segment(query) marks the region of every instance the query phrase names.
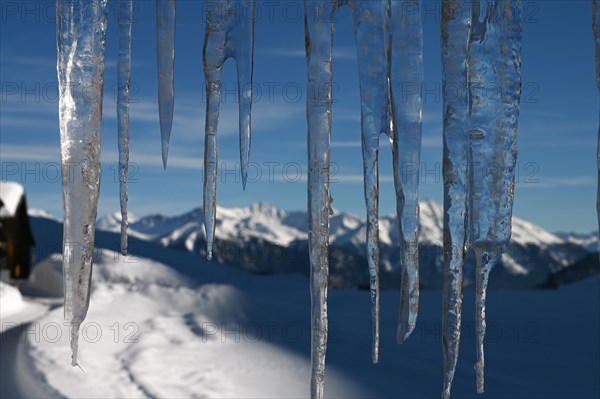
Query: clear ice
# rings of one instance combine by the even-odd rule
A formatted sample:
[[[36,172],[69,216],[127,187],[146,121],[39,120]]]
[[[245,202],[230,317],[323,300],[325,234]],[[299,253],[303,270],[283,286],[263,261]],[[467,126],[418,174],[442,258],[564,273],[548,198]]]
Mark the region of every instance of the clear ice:
[[[380,133],[388,134],[392,147],[401,255],[402,282],[397,341],[402,344],[415,328],[418,310],[419,286],[418,268],[419,172],[422,119],[423,48],[420,0],[305,0],[305,28],[308,77],[307,108],[309,254],[311,266],[311,398],[322,398],[328,330],[327,307],[329,224],[331,210],[330,175],[330,147],[332,115],[332,75],[333,17],[338,8],[347,4],[351,10],[356,42],[360,90],[364,191],[367,214],[367,254],[370,278],[372,329],[372,362],[379,361],[379,310],[378,157]],[[473,250],[476,262],[477,391],[482,394],[484,386],[485,299],[490,272],[510,240],[521,79],[520,45],[522,28],[520,0],[489,0],[482,8],[481,1],[442,0],[442,22],[444,226],[443,340],[444,360],[443,398],[449,397],[459,352],[464,261],[468,250]],[[57,1],[57,34],[61,154],[65,218],[63,256],[66,321],[70,323],[72,365],[77,365],[78,332],[89,305],[95,226],[100,178],[100,149],[107,0]],[[241,178],[245,189],[250,152],[255,1],[251,0],[219,0],[208,5],[203,54],[207,99],[205,134],[204,211],[208,258],[212,258],[216,213],[217,145],[216,139],[221,95],[221,71],[227,58],[237,60]],[[119,0],[118,11],[119,38],[118,91],[119,176],[121,200],[121,252],[127,252],[127,181],[129,129],[129,94],[131,49],[132,0]],[[165,169],[173,119],[174,80],[175,0],[156,0],[159,104],[163,165]],[[600,85],[600,11],[596,0],[592,1],[598,89]]]
[[[402,277],[400,307],[396,341],[400,344],[406,340],[414,329],[417,320],[419,296],[418,253],[419,207],[418,202],[420,157],[422,126],[423,42],[422,38],[421,0],[392,0],[390,6],[391,19],[389,56],[391,65],[389,72],[391,111],[392,116],[391,137],[399,232],[401,247],[401,263]]]
[[[330,148],[332,97],[332,51],[334,24],[332,19],[336,8],[335,2],[320,0],[305,0],[305,36],[308,77],[307,98],[307,138],[309,171],[308,176],[308,215],[309,231],[308,240],[311,269],[310,276],[311,304],[311,374],[310,394],[312,399],[323,398],[323,389],[328,328],[327,309],[328,263],[330,198]]]
[[[414,328],[418,307],[418,254],[417,250],[418,218],[418,166],[420,155],[422,109],[421,94],[422,72],[422,51],[420,1],[367,1],[344,0],[331,2],[305,0],[306,49],[308,72],[308,88],[307,107],[309,164],[310,168],[308,184],[309,224],[309,248],[311,267],[312,370],[311,379],[311,398],[322,398],[327,338],[327,303],[328,255],[330,202],[329,179],[331,108],[333,16],[339,7],[346,5],[351,9],[357,49],[361,107],[361,129],[364,176],[364,190],[367,212],[367,254],[370,278],[372,329],[372,362],[377,363],[379,355],[379,302],[378,165],[379,137],[382,133],[390,135],[393,150],[399,221],[403,247],[403,285],[398,336],[399,342],[403,342]],[[410,86],[410,92],[404,90]]]
[[[128,197],[127,188],[127,182],[129,155],[129,98],[131,59],[131,36],[133,9],[133,0],[119,0],[118,7],[118,57],[117,61],[118,75],[118,90],[117,107],[118,129],[119,163],[120,200],[121,218],[121,242],[120,240],[121,252],[123,255],[127,255],[127,229],[128,225],[127,208]]]
[[[100,179],[100,138],[102,111],[105,40],[107,21],[107,0],[82,0],[68,1],[56,0],[57,24],[57,46],[58,58],[57,67],[59,86],[59,108],[64,219],[63,253],[64,299],[64,320],[70,324],[70,339],[73,366],[78,365],[77,359],[79,327],[86,317],[90,297],[95,227]]]
[[[451,0],[443,0],[442,5],[442,28],[441,33],[443,89],[443,166],[444,188],[444,270],[443,293],[442,332],[444,371],[443,398],[449,398],[451,386],[455,371],[459,351],[461,327],[463,274],[463,269],[466,252],[466,242],[467,190],[468,184],[466,172],[468,144],[466,126],[467,115],[466,76],[467,44],[469,32],[469,22],[470,10],[466,2]]]
[[[516,142],[521,87],[520,60],[520,48],[522,25],[520,0],[500,0],[488,2],[483,11],[480,1],[464,2],[445,0],[443,4],[442,51],[444,82],[444,115],[445,255],[443,337],[445,378],[443,396],[449,397],[459,347],[462,294],[462,273],[465,251],[465,237],[469,249],[474,251],[476,263],[476,320],[477,354],[476,373],[478,394],[484,392],[484,369],[485,303],[490,271],[500,258],[510,239],[514,182],[514,172],[517,153]],[[460,94],[466,86],[466,104]],[[450,89],[461,88],[458,93],[454,92],[450,96]],[[466,170],[461,170],[461,165],[466,165]]]
[[[158,82],[158,98],[162,153],[163,167],[166,169],[169,146],[169,142],[172,128],[174,107],[174,55],[175,41],[176,19],[176,0],[156,0],[157,34],[157,60]]]
[[[471,31],[468,46],[469,55],[467,64],[468,94],[469,164],[471,168],[470,174],[469,197],[470,248],[474,250],[476,261],[476,321],[477,351],[476,376],[478,393],[484,393],[484,341],[486,326],[486,294],[490,271],[500,258],[510,239],[514,188],[515,166],[517,154],[516,142],[521,88],[521,71],[520,48],[522,25],[520,0],[501,0],[487,3],[484,18],[479,0],[472,3]],[[489,87],[498,88],[491,98]]]
[[[223,65],[228,58],[234,58],[237,66],[239,118],[240,155],[242,184],[245,189],[250,155],[252,92],[255,0],[219,0],[209,4],[207,16],[203,54],[207,104],[206,109],[203,207],[207,246],[207,258],[212,259],[216,213],[216,199],[218,159],[216,138],[221,97],[221,73]]]
[[[382,133],[387,134],[389,130],[389,99],[387,45],[389,39],[386,29],[386,24],[388,16],[388,2],[384,0],[362,1],[351,0],[346,4],[350,7],[355,31],[360,89],[362,145],[364,182],[364,192],[367,211],[367,256],[370,278],[372,330],[373,339],[372,346],[372,362],[377,364],[379,355],[379,313],[380,309],[379,298],[379,238],[378,215],[379,186],[378,169],[379,137]]]

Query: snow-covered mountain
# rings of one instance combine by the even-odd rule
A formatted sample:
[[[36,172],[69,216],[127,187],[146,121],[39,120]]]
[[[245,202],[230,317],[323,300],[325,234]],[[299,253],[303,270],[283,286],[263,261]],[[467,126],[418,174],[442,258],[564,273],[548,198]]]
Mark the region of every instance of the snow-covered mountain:
[[[585,247],[588,251],[593,252],[597,252],[599,245],[599,232],[595,231],[587,234],[583,233],[567,232],[557,232],[554,234],[566,241]]]
[[[308,272],[307,234],[307,218],[305,212],[288,212],[263,203],[259,203],[243,208],[217,208],[216,249],[216,259],[258,273],[270,273]],[[533,224],[514,217],[511,243],[500,264],[494,269],[491,281],[492,286],[503,288],[526,288],[549,285],[551,275],[573,264],[588,254],[586,247],[579,242],[553,234]],[[335,210],[330,221],[331,236],[330,273],[332,286],[351,288],[367,286],[368,278],[365,255],[366,225],[365,221],[353,215]],[[171,217],[157,214],[131,220],[128,233],[134,237],[155,242],[161,245],[204,255],[205,241],[201,209],[197,208],[187,213]],[[443,264],[443,209],[441,205],[432,201],[423,201],[420,205],[421,224],[420,235],[421,283],[426,288],[441,288]],[[381,283],[384,288],[398,288],[400,283],[398,270],[399,262],[398,233],[396,215],[380,217]],[[116,213],[100,219],[97,224],[98,230],[120,232],[120,214]],[[466,284],[471,285],[474,267],[469,261],[466,267]]]

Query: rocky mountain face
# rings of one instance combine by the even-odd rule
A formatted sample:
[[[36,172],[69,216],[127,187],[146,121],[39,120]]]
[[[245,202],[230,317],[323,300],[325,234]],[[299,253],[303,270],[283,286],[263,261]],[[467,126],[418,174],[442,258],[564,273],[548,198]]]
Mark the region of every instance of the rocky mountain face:
[[[307,221],[306,212],[288,212],[263,203],[257,203],[245,208],[217,208],[216,248],[215,260],[232,264],[251,272],[262,274],[285,273],[302,273],[308,275]],[[562,276],[570,275],[566,270],[590,254],[591,237],[558,236],[522,219],[514,218],[511,242],[500,263],[493,269],[490,285],[496,288],[528,288],[552,286],[567,281],[567,277],[556,279],[557,272]],[[330,220],[330,285],[341,288],[363,288],[368,286],[368,272],[365,254],[366,222],[354,215],[336,211]],[[204,256],[205,242],[201,208],[197,208],[187,213],[171,217],[157,214],[131,220],[128,233],[133,237]],[[441,288],[443,268],[443,210],[441,205],[431,201],[423,201],[420,205],[420,276],[422,288]],[[382,288],[398,288],[400,284],[399,262],[400,254],[396,215],[380,217],[380,263]],[[118,232],[120,228],[120,213],[101,218],[96,225],[99,230]],[[473,285],[474,265],[472,259],[468,259],[465,269],[465,286]]]

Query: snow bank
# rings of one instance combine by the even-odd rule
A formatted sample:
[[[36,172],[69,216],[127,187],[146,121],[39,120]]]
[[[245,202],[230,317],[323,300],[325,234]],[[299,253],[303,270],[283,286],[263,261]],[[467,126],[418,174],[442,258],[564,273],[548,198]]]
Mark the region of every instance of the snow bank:
[[[238,285],[251,287],[254,277],[248,276],[249,281],[232,280],[237,286],[230,284],[199,283],[205,279],[203,270],[215,267],[222,271],[224,267],[207,264],[199,265],[194,279],[180,274],[172,268],[149,259],[122,256],[115,252],[103,250],[97,253],[94,266],[90,311],[81,328],[79,363],[86,372],[70,367],[68,329],[63,323],[63,308],[57,308],[39,321],[38,336],[28,336],[25,345],[27,357],[34,360],[34,369],[44,377],[39,379],[57,392],[57,396],[85,398],[142,397],[305,397],[310,367],[309,359],[302,354],[280,345],[270,339],[263,323],[256,319],[255,308],[249,296]],[[60,260],[56,257],[45,261],[34,269],[35,286],[41,289],[45,280],[50,286],[47,291],[56,291]],[[331,368],[331,390],[342,397],[361,396],[366,392]],[[283,287],[290,287],[296,279],[289,279]],[[273,335],[282,332],[274,324]],[[289,333],[298,333],[292,325]]]
[[[171,258],[171,266],[148,259],[125,257],[110,251],[99,251],[94,268],[93,290],[89,314],[81,330],[80,363],[86,372],[71,367],[67,329],[63,324],[63,309],[56,308],[31,326],[20,358],[41,386],[40,391],[57,393],[45,397],[109,398],[118,397],[212,397],[227,398],[308,397],[310,332],[308,282],[297,276],[257,276],[246,275],[226,266],[202,261],[183,252],[164,249]],[[597,397],[600,392],[597,376],[600,372],[600,344],[597,339],[600,329],[598,294],[600,279],[589,283],[552,291],[497,291],[488,293],[488,335],[486,339],[486,392],[495,397]],[[442,378],[442,359],[440,323],[441,294],[425,290],[421,296],[419,320],[414,334],[403,346],[395,345],[398,292],[383,292],[381,298],[381,360],[376,366],[370,363],[370,316],[368,291],[329,291],[330,334],[325,387],[327,396],[343,398],[386,397],[411,398],[439,396]],[[476,397],[473,366],[475,361],[474,322],[474,294],[465,292],[463,319],[463,343],[453,391],[454,397]],[[58,277],[60,261],[56,258],[35,276]],[[185,277],[174,269],[188,272]]]
[[[20,291],[16,288],[10,285],[0,281],[0,319],[3,319],[16,313],[23,309],[25,305]]]

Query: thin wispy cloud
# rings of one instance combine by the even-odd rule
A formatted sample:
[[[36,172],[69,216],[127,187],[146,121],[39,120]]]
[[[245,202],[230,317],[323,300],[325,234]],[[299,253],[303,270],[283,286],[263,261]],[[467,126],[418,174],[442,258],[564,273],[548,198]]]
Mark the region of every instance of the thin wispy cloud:
[[[334,148],[360,148],[362,144],[361,145],[361,141],[355,140],[357,141],[335,141],[335,140],[331,142],[331,147]]]
[[[575,176],[571,177],[562,177],[558,178],[538,177],[531,178],[526,181],[517,182],[516,185],[520,188],[549,189],[575,187],[588,187],[597,185],[597,181],[596,177],[590,176]]]
[[[423,135],[422,138],[422,147],[435,148],[442,148],[443,144],[441,130],[438,135]]]
[[[333,184],[363,184],[364,180],[363,174],[338,174],[330,176],[330,183]],[[394,179],[392,175],[379,175],[379,182],[389,183],[393,183]]]
[[[49,130],[54,129],[58,130],[58,119],[47,118],[37,118],[33,119],[24,117],[2,116],[0,119],[0,128],[7,128],[9,127],[14,128],[33,128]],[[6,134],[10,134],[7,131]]]
[[[441,137],[430,136],[428,135],[422,137],[422,147],[435,148],[442,148],[442,141]],[[362,144],[360,140],[348,141],[338,141],[332,140],[331,145],[332,148],[361,148]],[[383,135],[380,138],[380,147],[389,147],[389,143]]]
[[[33,67],[56,68],[57,62],[57,57],[25,57],[18,55],[4,55],[3,53],[0,63],[1,67],[10,66],[26,66]],[[134,58],[131,62],[132,67],[147,67],[154,66],[157,65],[153,62],[145,60],[137,60]],[[117,58],[105,58],[105,68],[116,68],[117,62]]]
[[[59,146],[50,146],[19,144],[3,144],[0,148],[0,157],[3,162],[40,162],[60,164],[60,151]],[[154,167],[162,169],[162,161],[159,144],[148,140],[130,149],[130,163],[146,167]],[[196,154],[185,146],[174,146],[170,149],[176,156],[169,157],[168,168],[196,170],[201,170],[203,166],[203,158],[200,154]],[[117,149],[104,149],[101,153],[101,162],[104,164],[114,164],[118,163],[119,158]],[[237,165],[236,161],[224,159],[219,163],[230,170]]]
[[[39,161],[60,162],[60,154],[58,146],[55,148],[51,146],[32,145],[20,144],[7,144],[3,143],[0,147],[0,157],[3,162],[8,161]]]
[[[266,49],[259,51],[263,54],[283,57],[302,58],[306,58],[306,53],[304,49],[273,48]],[[333,48],[332,56],[334,60],[356,60],[356,49],[352,47],[346,46],[342,46],[336,47],[335,45]]]

